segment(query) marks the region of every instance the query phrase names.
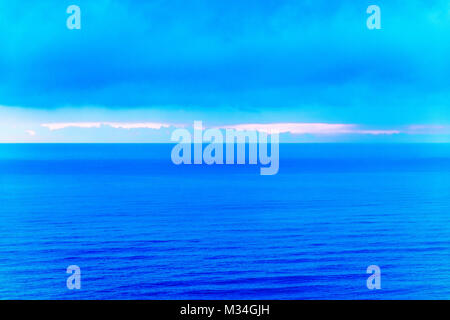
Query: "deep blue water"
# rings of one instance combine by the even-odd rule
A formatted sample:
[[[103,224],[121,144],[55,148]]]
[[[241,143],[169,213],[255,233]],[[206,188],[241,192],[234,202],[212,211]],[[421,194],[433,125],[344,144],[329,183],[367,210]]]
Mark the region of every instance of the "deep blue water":
[[[26,145],[0,145],[0,298],[5,299],[396,299],[450,299],[450,144],[375,145],[333,144],[300,144],[280,146],[280,172],[274,176],[259,176],[259,165],[174,166],[170,160],[171,145],[114,144],[110,145]],[[66,286],[66,267],[73,264],[81,267],[82,290],[68,290]],[[381,290],[368,290],[366,268],[373,263],[381,268]]]

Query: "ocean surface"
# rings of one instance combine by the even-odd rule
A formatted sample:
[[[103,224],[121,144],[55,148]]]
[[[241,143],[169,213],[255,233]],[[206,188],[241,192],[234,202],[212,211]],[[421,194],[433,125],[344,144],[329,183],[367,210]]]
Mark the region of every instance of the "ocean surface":
[[[450,299],[450,144],[288,144],[280,146],[280,169],[276,176],[260,176],[260,165],[174,165],[170,160],[171,144],[2,144],[0,151],[0,299]],[[81,290],[68,290],[66,269],[70,264],[81,267]],[[368,265],[378,265],[381,270],[381,290],[369,290],[366,285]]]

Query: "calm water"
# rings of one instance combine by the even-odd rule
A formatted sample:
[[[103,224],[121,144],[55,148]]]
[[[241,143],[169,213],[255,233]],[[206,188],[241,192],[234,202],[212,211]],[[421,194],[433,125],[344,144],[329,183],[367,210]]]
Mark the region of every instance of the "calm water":
[[[450,145],[303,145],[282,145],[280,149],[280,172],[274,176],[259,176],[259,166],[175,166],[170,162],[170,145],[0,145],[0,299],[333,299],[450,298]],[[80,266],[82,274],[82,290],[67,290],[66,285],[66,267],[73,264]],[[368,290],[366,269],[371,263],[381,267],[381,290]]]

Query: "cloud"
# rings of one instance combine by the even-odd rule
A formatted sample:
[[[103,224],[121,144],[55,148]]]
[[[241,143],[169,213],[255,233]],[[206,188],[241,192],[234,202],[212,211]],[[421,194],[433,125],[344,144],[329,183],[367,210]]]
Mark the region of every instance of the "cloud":
[[[59,130],[71,127],[80,128],[100,128],[100,127],[102,123],[100,122],[84,122],[86,123],[80,122],[74,122],[72,123],[57,123],[41,124],[42,127],[46,127],[52,131],[57,130]]]
[[[28,135],[33,136],[37,135],[36,134],[36,132],[32,130],[27,130],[25,131]]]
[[[333,135],[340,134],[357,134],[380,135],[389,135],[402,133],[398,130],[369,130],[361,129],[358,125],[350,124],[340,124],[318,123],[274,123],[270,124],[242,124],[219,127],[225,129],[247,130],[271,133],[277,132],[280,133],[303,134]]]
[[[408,134],[426,134],[424,135],[431,134],[435,134],[433,135],[440,134],[446,135],[450,134],[450,125],[427,124],[425,125],[412,125],[408,126],[406,130]]]
[[[307,134],[318,135],[360,134],[365,135],[387,135],[400,134],[401,130],[366,129],[361,128],[361,126],[353,124],[310,123],[274,123],[264,124],[250,123],[248,124],[225,125],[213,127],[219,129],[230,129],[262,132],[269,133],[289,133],[295,135]],[[152,122],[69,122],[67,123],[49,123],[41,124],[42,127],[45,127],[52,131],[60,130],[68,128],[100,128],[104,126],[110,127],[116,129],[151,129],[158,130],[162,128],[177,127],[175,128],[188,127],[186,124],[176,124]]]
[[[124,123],[120,122],[70,122],[68,123],[49,123],[41,124],[42,127],[46,127],[52,131],[65,129],[68,128],[99,128],[102,126],[108,126],[117,129],[155,129],[168,128],[172,126],[175,127],[181,127],[184,125],[164,123],[148,122],[137,123],[125,122]]]
[[[137,121],[131,118],[122,118],[127,121],[57,121],[62,119],[53,118],[52,121],[40,121],[35,118],[48,116],[48,112],[38,115],[23,117],[22,121],[18,121],[18,114],[0,123],[0,140],[7,142],[37,141],[42,142],[121,142],[166,143],[170,142],[171,133],[174,128],[185,128],[192,133],[194,122],[187,116],[179,122],[172,122],[168,119],[158,119],[158,115],[148,115],[147,119],[154,117],[154,121]],[[211,128],[222,130],[230,129],[263,132],[270,134],[277,132],[281,134],[280,140],[285,143],[298,142],[415,142],[448,142],[450,138],[450,124],[426,124],[379,126],[362,124],[300,121],[263,123],[246,121],[238,122],[224,119],[222,123],[205,119],[202,123],[204,130]],[[81,118],[87,120],[86,113]],[[119,118],[109,114],[109,118]],[[222,124],[226,121],[230,121],[229,124]],[[95,114],[98,120],[99,114]],[[24,137],[24,131],[28,137]],[[71,115],[72,120],[75,115]],[[43,130],[38,128],[47,128]]]
[[[176,124],[160,123],[153,123],[149,122],[139,123],[128,123],[112,122],[103,123],[103,124],[117,129],[119,128],[124,129],[139,129],[143,128],[150,129],[155,129],[168,128],[172,126],[175,127],[182,127],[183,125]]]
[[[305,1],[286,0],[274,1],[126,1],[79,1],[82,12],[82,29],[74,31],[65,27],[67,3],[48,0],[27,2],[27,15],[20,15],[23,6],[10,1],[0,1],[0,30],[8,30],[0,33],[0,99],[3,104],[45,109],[69,106],[96,106],[121,109],[158,106],[200,110],[206,113],[222,110],[226,118],[229,108],[252,110],[256,113],[271,110],[281,114],[287,110],[321,116],[310,121],[330,121],[354,123],[383,123],[397,119],[405,124],[417,122],[436,113],[448,115],[450,62],[448,0],[378,1],[382,11],[382,30],[366,30],[366,4],[352,0],[334,1],[325,0]]]

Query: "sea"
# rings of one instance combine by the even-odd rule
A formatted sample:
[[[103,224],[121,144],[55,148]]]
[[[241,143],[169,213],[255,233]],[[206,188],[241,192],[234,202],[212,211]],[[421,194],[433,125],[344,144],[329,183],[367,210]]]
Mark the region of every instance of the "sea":
[[[171,160],[172,144],[0,144],[0,299],[249,299],[450,299],[450,144],[281,144],[278,175],[260,175],[260,165],[175,165]],[[80,289],[70,289],[67,284],[69,266],[80,267]],[[379,289],[367,287],[372,273],[367,271],[369,266],[378,266]]]

